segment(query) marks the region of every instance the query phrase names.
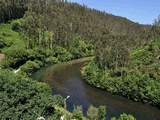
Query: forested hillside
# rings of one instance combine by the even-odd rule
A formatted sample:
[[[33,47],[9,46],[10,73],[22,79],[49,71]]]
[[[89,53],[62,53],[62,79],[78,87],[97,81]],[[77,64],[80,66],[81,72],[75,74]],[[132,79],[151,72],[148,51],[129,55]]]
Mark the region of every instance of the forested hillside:
[[[84,37],[89,40],[94,41],[96,41],[100,39],[103,34],[109,33],[115,35],[122,35],[126,36],[122,39],[131,39],[129,40],[133,42],[132,44],[141,45],[145,44],[145,43],[151,36],[147,34],[150,32],[151,26],[143,25],[138,24],[124,18],[105,13],[106,12],[101,12],[97,10],[88,8],[85,6],[81,6],[77,4],[73,3],[63,2],[59,2],[55,0],[41,0],[37,1],[31,0],[23,0],[25,1],[17,0],[13,0],[6,2],[2,0],[1,1],[1,15],[2,13],[0,20],[1,22],[6,21],[11,18],[18,18],[23,16],[24,15],[24,11],[29,10],[26,14],[25,17],[29,16],[34,15],[34,17],[31,22],[32,26],[34,26],[35,22],[34,20],[39,19],[39,22],[41,22],[41,26],[38,27],[43,27],[54,34],[54,40],[60,42],[63,40],[62,43],[65,44],[71,39],[73,35],[78,34]],[[29,8],[25,6],[29,5]],[[107,43],[107,38],[105,38],[105,39]]]
[[[60,96],[52,96],[50,88],[45,84],[35,80],[31,79],[31,75],[36,71],[45,66],[52,65],[80,58],[94,56],[94,59],[86,66],[82,70],[83,76],[87,83],[94,86],[105,90],[108,92],[126,97],[135,101],[146,102],[159,107],[160,101],[160,48],[160,30],[159,25],[160,21],[158,18],[154,25],[142,25],[131,21],[125,18],[116,16],[80,5],[59,0],[0,0],[0,53],[6,57],[0,62],[0,96],[1,102],[0,115],[0,119],[31,119],[35,119],[40,115],[44,116],[47,120],[53,119],[57,120],[64,116],[67,120],[75,119],[82,120],[106,120],[106,108],[102,106],[98,108],[90,107],[85,118],[81,107],[75,107],[72,113],[68,112],[65,107],[66,102],[64,98]],[[113,120],[135,120],[135,118],[130,115],[122,114],[119,119],[113,118]]]

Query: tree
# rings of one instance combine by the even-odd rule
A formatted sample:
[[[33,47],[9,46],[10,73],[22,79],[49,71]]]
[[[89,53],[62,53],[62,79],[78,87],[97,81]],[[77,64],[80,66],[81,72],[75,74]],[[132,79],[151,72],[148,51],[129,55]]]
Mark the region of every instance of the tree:
[[[126,41],[127,40],[126,36],[116,35],[117,36],[113,35],[112,35],[108,33],[106,35],[106,32],[98,42],[96,45],[96,50],[95,48],[96,54],[96,58],[98,63],[100,67],[100,68],[105,69],[111,69],[115,71],[118,70],[123,67],[127,66],[129,61],[129,49],[126,44],[127,44]],[[105,41],[108,40],[108,42]]]

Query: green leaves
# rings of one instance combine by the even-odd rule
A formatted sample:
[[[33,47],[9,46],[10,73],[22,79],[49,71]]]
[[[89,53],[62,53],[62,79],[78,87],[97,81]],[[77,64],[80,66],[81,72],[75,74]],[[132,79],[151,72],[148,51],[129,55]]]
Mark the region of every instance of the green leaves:
[[[83,116],[82,107],[79,106],[75,107],[74,105],[73,115],[73,119],[82,120],[83,120]]]
[[[135,70],[131,71],[128,69],[126,69],[126,75],[117,77],[117,76],[112,74],[113,71],[108,69],[109,70],[104,70],[98,67],[98,66],[94,59],[93,61],[82,69],[82,74],[83,76],[89,84],[93,85],[99,88],[101,88],[112,93],[121,94],[121,95],[126,97],[135,101],[147,102],[157,106],[159,107],[160,99],[160,79],[156,78],[156,79],[148,74],[145,74],[138,70]]]
[[[79,36],[75,36],[77,37],[74,37],[72,41],[70,43],[69,50],[74,57],[76,59],[84,57],[93,56],[94,50],[94,48],[92,44],[85,42],[87,41],[83,39]]]
[[[20,70],[28,74],[29,75],[30,75],[34,72],[39,69],[43,66],[43,63],[40,61],[36,60],[34,61],[28,61],[23,65],[20,67]]]
[[[122,115],[121,114],[119,118],[115,118],[115,117],[110,120],[136,120],[132,115],[128,115],[124,113]]]
[[[54,116],[54,107],[55,105],[61,107],[65,106],[64,105],[64,102],[62,97],[58,96],[53,96],[52,97],[50,88],[45,84],[43,83],[35,82],[26,78],[19,77],[19,75],[15,75],[13,72],[5,70],[0,70],[0,106],[1,104],[0,113],[0,119],[9,119],[13,120],[17,119],[17,120],[21,118],[31,120],[36,119],[38,116],[43,115],[47,118],[48,117]],[[48,110],[50,110],[49,114],[48,111]]]

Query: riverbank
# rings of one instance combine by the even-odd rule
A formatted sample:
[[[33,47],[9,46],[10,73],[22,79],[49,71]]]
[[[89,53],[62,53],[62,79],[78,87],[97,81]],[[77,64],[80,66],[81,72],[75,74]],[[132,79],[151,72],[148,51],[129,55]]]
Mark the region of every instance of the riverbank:
[[[123,96],[129,99],[147,104],[150,104],[159,108],[160,108],[160,84],[159,79],[160,81],[159,74],[160,72],[158,58],[157,60],[159,52],[155,52],[159,47],[160,49],[160,39],[156,39],[146,46],[144,48],[135,50],[130,53],[132,55],[131,58],[130,64],[129,66],[124,68],[120,68],[116,70],[110,69],[106,69],[100,68],[97,61],[95,59],[93,60],[87,65],[82,69],[82,74],[87,83],[96,87],[104,90],[113,94],[115,94]],[[150,56],[147,55],[150,54]]]
[[[31,120],[36,119],[41,116],[47,119],[61,119],[62,116],[65,119],[72,119],[76,118],[76,113],[68,112],[65,107],[65,101],[63,97],[59,95],[52,95],[50,87],[46,83],[39,82],[30,78],[31,74],[43,67],[49,65],[70,61],[75,57],[65,48],[55,44],[54,45],[53,49],[39,47],[38,44],[31,48],[27,48],[26,36],[22,32],[22,23],[23,19],[19,19],[21,20],[16,20],[9,22],[5,24],[0,24],[0,53],[1,51],[0,58],[0,84],[1,88],[0,93],[0,99],[2,100],[0,103],[1,108],[0,109],[0,119],[9,119],[13,120],[20,119],[24,119]],[[86,118],[82,116],[82,119],[85,120]]]
[[[97,107],[101,105],[105,105],[107,109],[106,114],[107,112],[107,120],[110,120],[113,116],[118,116],[123,113],[131,114],[139,120],[151,120],[152,118],[159,119],[159,117],[160,111],[156,108],[149,105],[145,105],[139,102],[134,102],[125,98],[126,97],[121,97],[117,95],[113,95],[109,93],[104,90],[98,89],[91,85],[88,85],[86,81],[83,78],[80,71],[83,66],[84,68],[84,63],[86,64],[83,58],[78,60],[74,60],[69,62],[46,67],[40,70],[33,75],[33,78],[39,81],[42,81],[46,83],[51,87],[53,94],[53,95],[58,94],[60,94],[65,97],[70,95],[70,97],[67,101],[67,108],[69,111],[73,111],[74,107],[74,105],[78,105],[82,106],[83,113],[87,116],[88,107],[91,105],[97,106]],[[88,60],[87,63],[89,62]]]

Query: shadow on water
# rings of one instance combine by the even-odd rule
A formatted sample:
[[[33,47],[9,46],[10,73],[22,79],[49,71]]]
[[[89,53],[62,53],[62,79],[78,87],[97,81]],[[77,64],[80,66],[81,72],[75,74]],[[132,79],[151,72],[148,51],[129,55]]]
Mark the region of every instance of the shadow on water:
[[[54,94],[59,94],[65,97],[69,95],[70,96],[71,96],[67,101],[67,109],[70,111],[74,110],[73,109],[73,105],[81,105],[85,114],[87,110],[89,105],[99,106],[100,105],[106,105],[107,107],[107,119],[111,118],[113,116],[118,116],[123,113],[126,113],[134,115],[137,119],[138,120],[160,120],[160,110],[154,107],[140,103],[131,101],[122,97],[114,95],[112,95],[104,91],[90,86],[90,85],[86,84],[84,80],[82,78],[80,71],[81,67],[89,61],[88,59],[79,59],[81,60],[76,60],[68,63],[60,64],[52,66],[45,68],[42,69],[33,75],[33,78],[36,79],[43,81],[50,85]]]

